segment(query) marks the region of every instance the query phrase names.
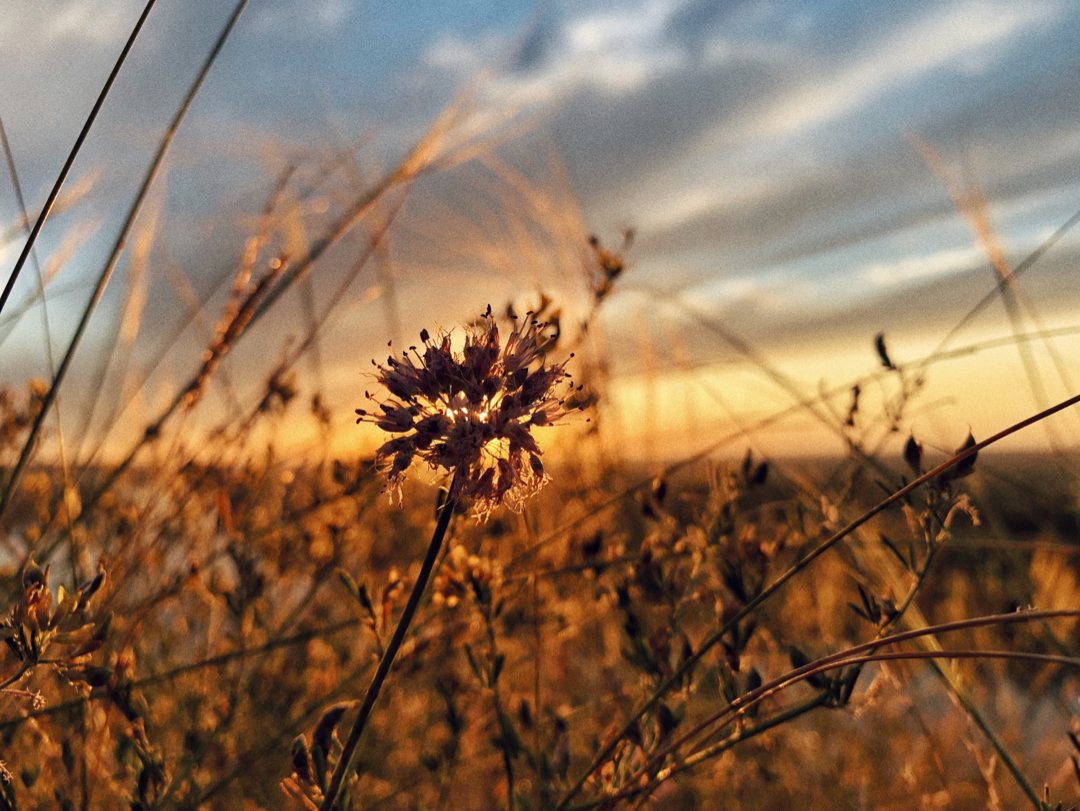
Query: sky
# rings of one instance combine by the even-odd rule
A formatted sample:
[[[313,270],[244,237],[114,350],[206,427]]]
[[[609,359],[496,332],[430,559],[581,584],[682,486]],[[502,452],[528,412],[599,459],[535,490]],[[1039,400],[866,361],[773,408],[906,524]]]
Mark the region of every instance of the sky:
[[[319,342],[302,364],[304,392],[318,387],[344,427],[388,339],[407,346],[423,327],[460,325],[488,305],[526,309],[547,294],[562,308],[568,342],[593,304],[583,271],[589,233],[613,248],[632,227],[625,272],[594,314],[581,362],[607,365],[613,441],[642,458],[676,458],[730,435],[739,453],[751,442],[764,453],[815,453],[843,448],[843,432],[821,427],[848,411],[851,382],[866,376],[857,428],[922,378],[899,422],[936,448],[956,447],[970,429],[980,438],[1075,392],[1080,376],[1079,231],[1066,230],[1013,284],[1014,318],[998,296],[967,322],[963,319],[1002,278],[987,256],[998,246],[1006,272],[1045,243],[1080,209],[1080,4],[1070,0],[1023,3],[974,0],[893,3],[713,1],[694,0],[380,3],[339,0],[251,0],[184,121],[132,241],[83,342],[62,402],[66,430],[124,445],[194,372],[223,307],[242,252],[285,166],[296,165],[288,188],[300,214],[284,220],[281,240],[309,244],[342,208],[401,159],[449,103],[463,111],[438,168],[387,198],[387,206],[318,262],[307,283],[284,297],[274,318],[255,325],[231,353],[205,409],[219,415],[251,401],[277,358],[304,333],[305,318],[336,305]],[[0,381],[49,375],[46,323],[58,362],[160,136],[232,9],[220,0],[158,0],[67,182],[74,199],[46,226],[37,252],[48,281],[46,309],[33,303],[37,278],[28,270],[0,322]],[[40,206],[143,5],[132,0],[7,0],[0,14],[0,112],[27,205]],[[5,279],[22,245],[11,177],[0,178],[0,273]],[[338,287],[366,243],[362,232],[402,202],[382,247],[343,294]],[[904,376],[884,371],[873,342],[880,332],[895,363],[907,367],[941,347],[970,350]],[[1080,420],[1074,413],[1024,435],[1027,445],[1077,444]],[[841,392],[831,403],[741,436],[738,432],[829,389]],[[1011,337],[1042,330],[1062,334],[1021,343]]]

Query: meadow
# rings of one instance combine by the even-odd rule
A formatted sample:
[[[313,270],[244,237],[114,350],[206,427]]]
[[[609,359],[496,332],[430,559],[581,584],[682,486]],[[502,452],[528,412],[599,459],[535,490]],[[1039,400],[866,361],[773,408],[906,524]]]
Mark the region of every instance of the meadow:
[[[0,807],[14,809],[533,809],[695,808],[1066,809],[1080,798],[1078,503],[1076,442],[1037,455],[1009,452],[1007,440],[1076,405],[1077,396],[948,452],[926,446],[909,429],[925,380],[939,374],[945,352],[911,363],[894,360],[885,335],[865,336],[876,372],[786,408],[819,421],[848,448],[842,457],[764,456],[749,448],[784,408],[675,460],[621,454],[604,314],[633,270],[633,232],[613,237],[567,227],[550,199],[531,193],[529,248],[578,274],[573,294],[535,284],[509,299],[477,300],[472,321],[457,325],[433,311],[411,345],[355,360],[364,377],[345,413],[331,411],[316,374],[305,373],[323,330],[362,306],[384,306],[387,324],[402,317],[386,286],[377,305],[352,283],[389,241],[403,200],[432,175],[491,158],[515,131],[459,97],[392,169],[357,187],[341,156],[273,167],[262,212],[226,264],[219,294],[193,306],[188,321],[202,340],[185,359],[186,376],[108,441],[91,436],[77,453],[54,422],[61,387],[92,364],[71,360],[117,267],[148,259],[153,231],[139,226],[174,135],[217,54],[215,49],[176,116],[106,261],[72,338],[46,380],[6,381],[0,393],[0,586],[4,595]],[[295,333],[288,342],[242,356],[260,382],[254,396],[233,386],[232,359],[257,325]],[[44,275],[35,297],[7,300],[1,319],[28,317],[47,300]],[[32,274],[33,211],[12,231],[28,241],[16,273]],[[1016,302],[1008,269],[985,301]],[[343,451],[336,433],[367,432],[363,451]],[[344,244],[352,270],[317,272]],[[121,319],[139,342],[138,306]],[[310,315],[297,326],[282,313],[291,305]],[[116,388],[133,399],[150,377]],[[1030,340],[1015,332],[1001,337],[1012,349]]]

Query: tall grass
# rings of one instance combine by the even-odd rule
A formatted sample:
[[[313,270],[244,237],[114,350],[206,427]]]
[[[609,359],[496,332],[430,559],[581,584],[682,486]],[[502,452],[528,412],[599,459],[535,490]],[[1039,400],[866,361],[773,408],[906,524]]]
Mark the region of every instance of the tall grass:
[[[467,93],[452,102],[398,164],[313,216],[301,202],[331,189],[342,160],[278,167],[262,212],[219,286],[228,291],[220,311],[193,295],[183,325],[202,324],[207,337],[171,395],[139,423],[134,439],[89,435],[85,454],[47,430],[82,337],[128,248],[154,229],[138,230],[173,137],[245,5],[240,2],[165,133],[61,360],[48,381],[10,382],[0,393],[0,525],[5,603],[0,808],[448,808],[569,809],[663,807],[1057,808],[1077,797],[1080,775],[1076,630],[1080,615],[1075,488],[1055,496],[1068,456],[1038,458],[1027,510],[1001,499],[984,450],[1076,406],[1078,394],[950,454],[923,447],[909,429],[926,381],[950,358],[1053,340],[1050,330],[1022,331],[1020,279],[1077,217],[1015,268],[1007,269],[975,196],[958,201],[994,263],[995,283],[961,324],[998,297],[1011,302],[1012,334],[958,348],[950,331],[933,354],[910,362],[894,357],[884,335],[866,337],[878,371],[812,395],[717,318],[686,313],[786,394],[791,402],[669,464],[633,465],[604,439],[621,434],[612,404],[604,316],[633,274],[632,232],[616,248],[588,234],[571,205],[506,163],[496,146],[517,132],[516,117],[492,114]],[[397,506],[386,497],[388,452],[335,454],[329,441],[340,409],[301,370],[329,324],[379,307],[356,281],[386,247],[407,198],[430,176],[476,160],[496,177],[493,218],[479,224],[452,210],[457,245],[489,266],[551,263],[577,275],[570,284],[491,301],[504,337],[517,317],[546,322],[528,341],[529,370],[567,359],[580,387],[561,404],[583,415],[553,430],[528,420],[542,449],[528,475],[552,481],[517,514],[495,507],[496,477],[465,487],[407,477]],[[783,458],[717,462],[719,450],[746,448],[758,432],[794,415],[808,415],[843,440],[848,455],[808,474]],[[299,299],[303,328],[279,353],[262,353],[261,389],[247,400],[230,385],[227,359],[258,324],[293,330],[284,307]],[[308,454],[286,455],[278,447],[302,418],[320,425],[321,440]],[[7,306],[6,318],[47,304],[45,277],[36,296]],[[505,223],[512,249],[502,252],[486,240],[491,221]],[[335,277],[319,273],[343,247],[355,261]],[[886,392],[876,412],[859,395],[872,386]],[[405,322],[393,296],[386,296],[385,322]],[[215,416],[206,403],[222,393],[233,405]],[[32,232],[37,234],[63,183],[57,183]],[[1043,518],[1035,534],[1009,526]],[[1070,361],[1058,357],[1057,372],[1067,382]],[[363,404],[363,382],[344,414]],[[127,393],[149,385],[133,373]],[[147,367],[157,372],[169,344]],[[651,296],[682,306],[662,289]]]

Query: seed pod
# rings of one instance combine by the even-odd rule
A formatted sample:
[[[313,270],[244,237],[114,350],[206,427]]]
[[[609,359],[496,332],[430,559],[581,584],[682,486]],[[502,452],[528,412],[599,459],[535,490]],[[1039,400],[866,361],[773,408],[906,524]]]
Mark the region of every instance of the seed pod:
[[[36,586],[43,586],[47,585],[49,566],[43,571],[31,557],[28,561],[24,569],[22,581],[24,589],[28,590]]]
[[[905,445],[903,455],[906,462],[916,476],[921,475],[921,466],[922,446],[914,440],[913,435],[910,435]]]
[[[291,758],[293,770],[301,781],[308,783],[313,783],[310,753],[308,749],[306,740],[304,735],[300,733],[293,741],[291,747]]]
[[[885,342],[885,338],[883,333],[878,333],[875,339],[875,348],[882,364],[885,369],[890,370],[896,369],[888,354]]]
[[[321,717],[313,732],[313,747],[321,751],[324,757],[329,753],[334,730],[349,705],[342,703],[330,707]]]

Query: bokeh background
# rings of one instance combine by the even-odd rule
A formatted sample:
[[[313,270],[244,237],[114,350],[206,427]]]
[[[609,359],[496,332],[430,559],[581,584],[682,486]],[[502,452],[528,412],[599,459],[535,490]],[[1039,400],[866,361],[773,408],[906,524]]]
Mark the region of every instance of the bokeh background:
[[[843,417],[855,379],[884,371],[874,338],[883,334],[891,361],[908,369],[940,348],[955,353],[928,366],[905,425],[932,448],[952,449],[971,431],[980,439],[1075,391],[1080,353],[1080,232],[1070,228],[1080,206],[1080,7],[1074,2],[702,2],[698,0],[380,3],[339,0],[252,0],[185,120],[125,257],[99,308],[61,397],[61,417],[84,457],[98,447],[122,453],[192,374],[220,316],[244,247],[286,166],[298,214],[283,227],[299,244],[315,238],[345,200],[395,166],[449,104],[460,113],[440,171],[424,174],[320,260],[309,277],[231,351],[200,416],[206,424],[258,397],[274,361],[317,314],[337,306],[301,365],[303,394],[320,393],[331,414],[338,449],[360,448],[372,439],[350,419],[388,339],[407,346],[423,327],[461,325],[490,304],[524,311],[550,296],[569,338],[591,310],[589,234],[614,251],[633,228],[624,272],[595,314],[592,349],[608,372],[609,440],[628,458],[675,459],[789,410],[730,449],[805,456],[844,449],[843,435],[797,404],[833,388],[841,392],[821,414]],[[25,272],[0,323],[3,383],[50,376],[46,330],[56,356],[63,352],[157,141],[233,7],[217,0],[159,0],[73,170],[67,206],[49,222],[38,245],[47,305],[36,299],[37,275]],[[0,113],[28,208],[40,207],[143,4],[133,0],[11,0],[0,11]],[[6,275],[23,244],[18,201],[6,172],[0,186],[0,267]],[[1010,449],[1076,447],[1080,416],[1071,413],[1011,440]],[[301,453],[320,428],[301,408],[280,445]],[[338,292],[380,221],[394,216],[388,234],[342,295]],[[880,379],[861,386],[862,403],[891,396]],[[993,291],[1007,284],[1012,310]]]

